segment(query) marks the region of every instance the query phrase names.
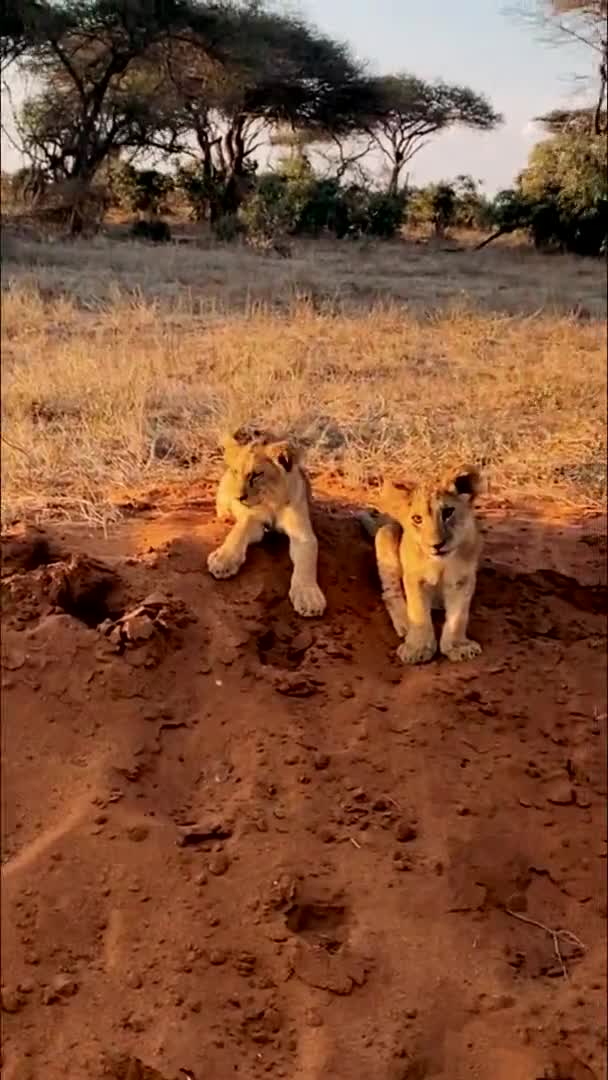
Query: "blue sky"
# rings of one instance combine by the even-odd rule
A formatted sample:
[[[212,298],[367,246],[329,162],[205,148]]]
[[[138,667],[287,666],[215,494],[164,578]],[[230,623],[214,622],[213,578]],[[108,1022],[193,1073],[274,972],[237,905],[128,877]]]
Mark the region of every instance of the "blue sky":
[[[410,180],[417,184],[468,173],[483,181],[488,194],[508,185],[525,163],[529,149],[540,133],[531,124],[532,118],[552,108],[580,102],[572,75],[590,72],[590,55],[583,46],[553,47],[543,43],[531,29],[505,13],[504,0],[415,0],[302,0],[279,3],[275,5],[299,12],[331,35],[348,42],[357,57],[367,60],[374,72],[409,71],[423,77],[463,83],[487,95],[496,109],[504,115],[506,121],[495,133],[479,134],[456,129],[439,137],[425,147],[410,165]],[[15,168],[20,161],[2,134],[2,168]],[[3,121],[8,123],[7,109],[3,107]]]

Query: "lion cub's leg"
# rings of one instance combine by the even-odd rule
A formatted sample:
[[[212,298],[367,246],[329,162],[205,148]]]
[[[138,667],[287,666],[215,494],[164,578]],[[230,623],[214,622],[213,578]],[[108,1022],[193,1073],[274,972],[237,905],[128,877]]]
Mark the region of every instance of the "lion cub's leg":
[[[401,539],[401,527],[396,523],[391,522],[384,525],[377,532],[375,538],[375,547],[377,567],[382,590],[382,596],[385,606],[397,635],[401,638],[406,636],[408,624],[408,617],[402,581],[403,575],[399,551]]]
[[[405,664],[418,664],[427,662],[433,658],[437,647],[431,614],[432,589],[422,581],[406,572],[404,576],[404,585],[407,602],[408,624],[406,639],[397,651],[397,655]]]
[[[208,555],[207,565],[210,572],[217,579],[228,578],[236,574],[245,561],[248,546],[261,540],[264,534],[264,524],[258,519],[249,515],[242,515],[235,523],[221,546]]]
[[[440,652],[452,661],[457,662],[473,658],[482,652],[481,646],[476,642],[467,638],[467,631],[470,607],[475,588],[476,579],[474,575],[463,582],[444,585],[445,621],[440,641]]]
[[[289,595],[292,605],[297,613],[306,617],[321,616],[326,609],[326,599],[317,582],[318,543],[307,512],[299,508],[287,507],[278,518],[277,523],[280,528],[289,538],[290,552],[293,568]]]

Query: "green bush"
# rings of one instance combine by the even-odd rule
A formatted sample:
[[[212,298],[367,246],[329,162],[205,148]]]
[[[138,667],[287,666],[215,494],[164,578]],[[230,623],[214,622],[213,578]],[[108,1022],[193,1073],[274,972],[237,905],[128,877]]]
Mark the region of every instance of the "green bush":
[[[183,195],[190,209],[191,217],[196,221],[209,221],[214,224],[221,218],[235,215],[243,192],[249,193],[254,186],[257,167],[256,161],[246,161],[242,175],[232,176],[218,168],[212,167],[206,172],[201,164],[182,166],[177,169],[175,175],[175,186]]]
[[[111,184],[112,192],[119,205],[123,206],[131,212],[153,217],[168,211],[167,199],[174,189],[174,180],[169,174],[153,169],[138,170],[128,163],[122,163],[111,171]]]
[[[357,185],[342,187],[336,179],[318,179],[305,166],[298,169],[290,162],[290,168],[260,177],[255,191],[242,208],[239,214],[247,233],[254,241],[276,239],[291,235],[317,235],[323,232],[329,232],[340,238],[365,235],[388,239],[396,234],[403,221],[405,209],[405,196],[374,192]]]
[[[203,171],[193,166],[179,167],[175,175],[175,183],[176,189],[182,192],[189,207],[191,216],[196,221],[205,221],[211,217],[211,207],[220,201],[223,187],[215,177],[205,175]]]
[[[478,183],[471,176],[461,175],[453,181],[443,181],[417,189],[412,193],[410,205],[409,220],[417,224],[432,225],[436,234],[440,235],[450,227],[471,228],[485,228],[489,220],[489,203],[480,192]]]
[[[608,178],[605,139],[585,132],[568,130],[543,141],[533,148],[527,168],[520,174],[516,188],[499,193],[492,207],[493,224],[498,234],[510,232],[518,228],[525,229],[536,247],[570,252],[578,255],[595,256],[605,254],[608,247]]]

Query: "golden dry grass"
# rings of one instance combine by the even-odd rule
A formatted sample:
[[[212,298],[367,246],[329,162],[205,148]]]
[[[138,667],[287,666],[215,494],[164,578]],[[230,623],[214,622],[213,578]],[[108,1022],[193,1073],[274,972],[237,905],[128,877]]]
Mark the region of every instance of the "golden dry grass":
[[[606,465],[605,271],[600,262],[508,249],[447,253],[414,245],[302,244],[291,259],[257,255],[245,249],[181,245],[159,248],[102,239],[71,244],[9,236],[3,255],[2,520],[56,516],[102,521],[116,517],[116,503],[133,489],[216,472],[218,435],[224,426],[249,421],[290,430],[308,439],[313,466],[338,466],[353,483],[387,472],[419,474],[440,456],[484,460],[493,486],[508,495],[548,496],[594,506],[604,498]]]

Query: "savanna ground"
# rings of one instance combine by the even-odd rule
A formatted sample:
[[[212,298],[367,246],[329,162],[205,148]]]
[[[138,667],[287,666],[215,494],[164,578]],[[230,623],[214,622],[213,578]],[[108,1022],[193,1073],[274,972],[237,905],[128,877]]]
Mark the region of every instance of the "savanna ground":
[[[296,245],[290,258],[193,241],[155,248],[106,237],[69,243],[19,231],[3,236],[2,400],[3,628],[3,1074],[10,1080],[108,1077],[153,1080],[287,1077],[291,1080],[604,1080],[605,1070],[606,769],[605,268],[599,263],[509,247],[447,252],[422,243]],[[481,461],[489,484],[479,508],[487,543],[470,630],[485,648],[478,661],[404,669],[396,660],[394,635],[381,605],[371,549],[357,522],[355,508],[373,501],[378,477],[420,475],[438,460]],[[288,557],[281,541],[261,544],[236,580],[218,584],[205,571],[206,555],[225,533],[212,508],[220,431],[247,421],[293,432],[308,444],[327,614],[307,623],[287,604]]]

